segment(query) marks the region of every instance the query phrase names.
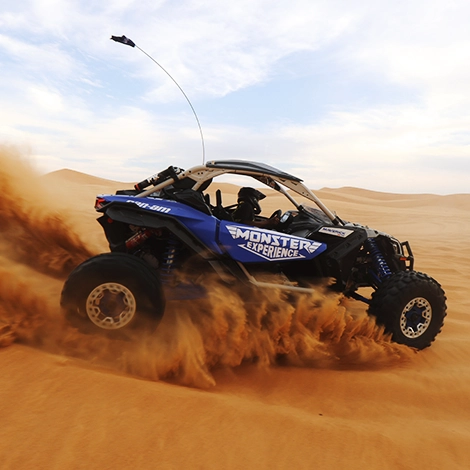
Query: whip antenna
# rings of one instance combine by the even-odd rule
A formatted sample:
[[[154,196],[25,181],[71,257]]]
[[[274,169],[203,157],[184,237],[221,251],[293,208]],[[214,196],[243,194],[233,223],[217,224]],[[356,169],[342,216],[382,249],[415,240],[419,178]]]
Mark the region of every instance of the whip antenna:
[[[130,39],[123,35],[122,37],[115,36],[111,36],[111,40],[133,47],[135,47],[138,49],[148,57],[165,72],[168,76],[176,85],[182,93],[187,101],[195,117],[200,133],[202,145],[202,150],[203,164],[205,164],[205,150],[204,139],[202,129],[197,115],[193,106],[190,101],[188,97],[181,87],[165,68],[161,65],[152,57],[146,52],[138,46]]]

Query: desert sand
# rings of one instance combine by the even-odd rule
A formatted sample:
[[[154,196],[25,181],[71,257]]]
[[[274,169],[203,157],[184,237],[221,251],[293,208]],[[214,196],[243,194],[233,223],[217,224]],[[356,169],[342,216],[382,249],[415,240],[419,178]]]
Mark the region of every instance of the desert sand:
[[[365,313],[365,306],[321,292],[300,302],[296,312],[280,294],[272,293],[253,304],[237,292],[217,288],[204,302],[172,302],[158,330],[129,344],[78,333],[64,322],[58,305],[62,286],[69,271],[87,257],[108,249],[93,208],[95,195],[133,186],[67,170],[39,176],[16,149],[1,147],[0,176],[2,191],[0,202],[0,469],[336,469],[470,469],[470,305],[467,282],[470,277],[470,194],[442,196],[430,194],[386,194],[354,188],[322,189],[314,192],[344,219],[362,223],[409,241],[416,259],[416,269],[432,276],[442,284],[448,299],[448,313],[443,330],[431,347],[419,352],[392,343]],[[277,195],[269,195],[262,203],[266,216],[279,207],[288,208]],[[235,187],[223,185],[228,198],[235,198]],[[279,360],[278,352],[288,353]]]

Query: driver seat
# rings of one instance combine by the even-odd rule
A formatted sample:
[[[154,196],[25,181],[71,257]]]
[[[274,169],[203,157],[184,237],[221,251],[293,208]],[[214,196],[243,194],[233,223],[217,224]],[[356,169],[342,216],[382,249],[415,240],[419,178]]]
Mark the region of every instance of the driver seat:
[[[216,205],[212,210],[212,214],[217,218],[221,220],[233,221],[233,217],[232,216],[222,205],[222,199],[221,190],[217,188],[216,195]]]

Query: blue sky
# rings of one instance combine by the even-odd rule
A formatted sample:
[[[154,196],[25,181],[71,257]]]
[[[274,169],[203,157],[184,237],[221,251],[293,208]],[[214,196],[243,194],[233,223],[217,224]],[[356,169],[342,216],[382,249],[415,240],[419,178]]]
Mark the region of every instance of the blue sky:
[[[186,169],[202,162],[202,150],[199,129],[187,101],[171,79],[140,50],[110,41],[110,35],[126,35],[167,70],[185,91],[196,111],[204,133],[206,160],[235,158],[262,161],[301,177],[313,188],[352,186],[388,192],[449,194],[470,192],[470,2],[456,0],[361,1],[331,0],[237,0],[229,4],[220,0],[117,0],[110,2],[63,0],[0,0],[0,143],[19,146],[42,172],[68,168],[106,178],[124,181],[138,181],[172,164]]]

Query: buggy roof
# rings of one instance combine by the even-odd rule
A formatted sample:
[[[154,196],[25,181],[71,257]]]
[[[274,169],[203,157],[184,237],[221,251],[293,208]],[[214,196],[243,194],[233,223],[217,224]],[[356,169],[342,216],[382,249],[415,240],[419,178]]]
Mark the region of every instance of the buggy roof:
[[[221,161],[211,161],[206,163],[206,167],[210,168],[232,170],[236,170],[241,172],[256,173],[273,176],[280,178],[298,182],[303,181],[301,179],[263,163],[238,160],[225,160]]]

